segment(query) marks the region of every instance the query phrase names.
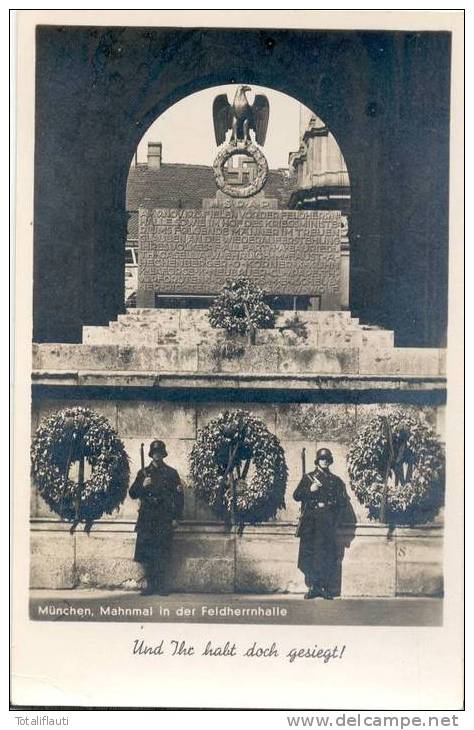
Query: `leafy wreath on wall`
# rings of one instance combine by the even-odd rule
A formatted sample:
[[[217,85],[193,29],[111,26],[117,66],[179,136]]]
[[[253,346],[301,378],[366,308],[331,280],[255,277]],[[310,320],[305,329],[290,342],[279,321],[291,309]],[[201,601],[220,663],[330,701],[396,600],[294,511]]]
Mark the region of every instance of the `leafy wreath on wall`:
[[[90,531],[93,521],[101,518],[103,514],[110,514],[122,504],[126,496],[129,482],[129,460],[122,442],[105,417],[85,407],[72,407],[58,411],[43,421],[38,428],[33,440],[31,450],[32,476],[39,493],[49,506],[60,518],[72,523],[71,533],[80,522],[84,522],[86,531]],[[69,475],[71,464],[79,462],[79,477],[77,482],[72,480]],[[92,467],[89,479],[84,479],[84,465],[86,461]]]
[[[274,518],[278,510],[285,507],[284,498],[288,472],[283,450],[276,436],[270,432],[264,423],[243,410],[227,411],[198,432],[198,437],[190,455],[190,475],[198,496],[205,501],[219,518],[238,527],[241,532],[245,524],[256,524]],[[253,461],[253,476],[249,479],[249,469]]]
[[[442,447],[434,432],[424,420],[401,409],[397,409],[386,415],[376,415],[354,439],[347,454],[348,470],[352,488],[360,502],[368,508],[370,517],[376,518],[385,523],[411,525],[429,522],[436,516],[444,501],[444,455]]]

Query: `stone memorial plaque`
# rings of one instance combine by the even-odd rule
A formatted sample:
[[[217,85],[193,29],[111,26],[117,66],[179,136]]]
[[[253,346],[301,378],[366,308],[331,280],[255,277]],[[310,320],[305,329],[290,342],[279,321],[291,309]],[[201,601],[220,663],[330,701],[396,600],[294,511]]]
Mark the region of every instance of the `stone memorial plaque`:
[[[138,282],[139,296],[144,293],[213,295],[217,293],[227,278],[243,274],[272,294],[321,296],[322,308],[339,308],[340,280],[340,240],[341,220],[340,211],[314,211],[270,210],[257,207],[230,207],[201,210],[139,209],[139,263]]]

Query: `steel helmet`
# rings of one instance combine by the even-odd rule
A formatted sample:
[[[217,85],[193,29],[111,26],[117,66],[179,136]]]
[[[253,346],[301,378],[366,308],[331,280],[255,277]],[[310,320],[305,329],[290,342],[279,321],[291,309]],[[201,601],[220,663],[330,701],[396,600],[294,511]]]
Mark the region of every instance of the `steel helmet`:
[[[168,456],[167,455],[166,447],[164,442],[160,440],[155,440],[151,442],[149,450],[149,456],[151,459],[154,452],[159,452],[160,456],[164,457]]]
[[[325,458],[328,460],[329,464],[333,464],[333,457],[331,451],[327,448],[319,448],[316,454],[316,464],[320,459]]]

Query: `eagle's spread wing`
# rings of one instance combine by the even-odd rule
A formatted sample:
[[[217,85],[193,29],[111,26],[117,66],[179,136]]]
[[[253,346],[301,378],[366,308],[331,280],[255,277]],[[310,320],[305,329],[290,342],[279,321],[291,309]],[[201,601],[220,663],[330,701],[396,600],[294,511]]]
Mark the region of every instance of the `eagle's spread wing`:
[[[269,105],[268,98],[264,95],[256,94],[252,107],[253,121],[253,126],[255,130],[257,144],[264,145],[267,131],[269,115]]]
[[[226,94],[221,94],[216,96],[213,103],[213,117],[216,142],[218,146],[224,142],[227,131],[232,127],[232,120],[231,105],[230,105]]]

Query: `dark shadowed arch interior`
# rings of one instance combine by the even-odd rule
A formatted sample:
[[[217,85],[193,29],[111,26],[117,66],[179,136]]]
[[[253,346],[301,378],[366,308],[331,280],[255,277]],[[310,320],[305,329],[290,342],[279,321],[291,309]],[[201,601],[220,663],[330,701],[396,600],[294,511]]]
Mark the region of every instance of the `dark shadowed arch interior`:
[[[104,324],[123,310],[124,243],[126,236],[125,193],[129,165],[138,142],[152,121],[171,105],[191,93],[210,86],[243,82],[272,87],[293,97],[320,114],[338,141],[351,175],[351,310],[364,320],[396,329],[398,344],[437,345],[444,343],[447,313],[448,202],[450,33],[336,32],[200,29],[102,28],[41,26],[37,27],[34,272],[34,340],[39,341],[80,341],[82,324]]]

